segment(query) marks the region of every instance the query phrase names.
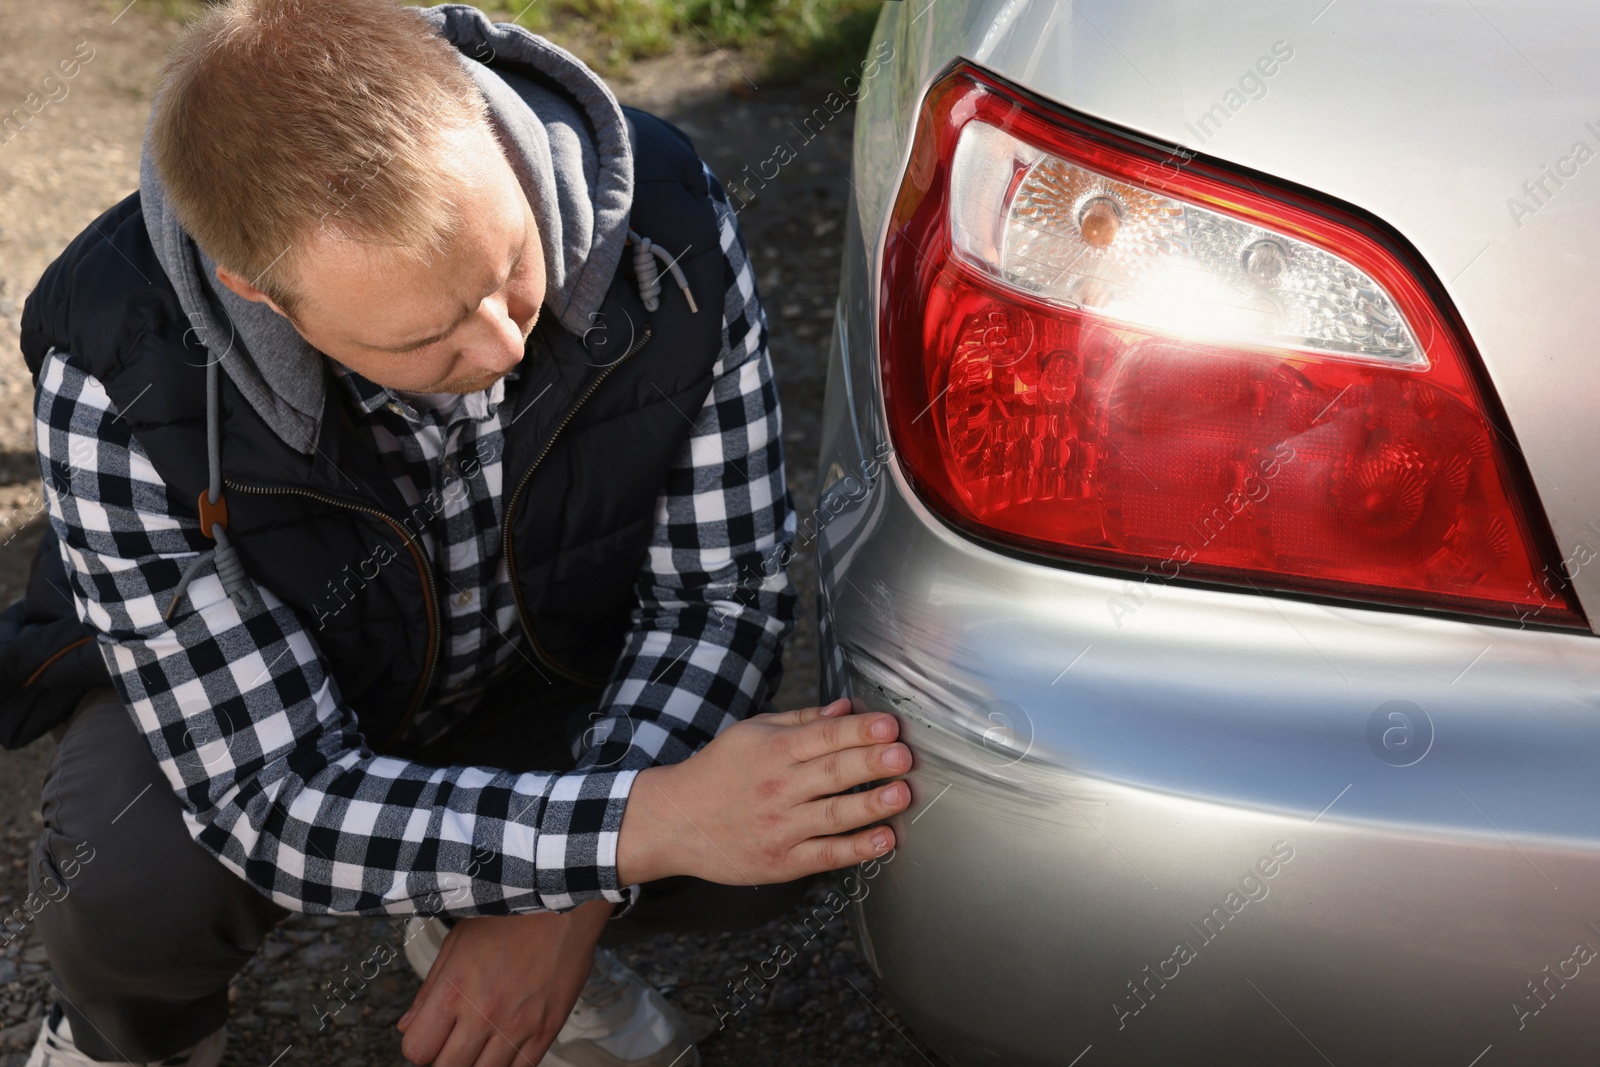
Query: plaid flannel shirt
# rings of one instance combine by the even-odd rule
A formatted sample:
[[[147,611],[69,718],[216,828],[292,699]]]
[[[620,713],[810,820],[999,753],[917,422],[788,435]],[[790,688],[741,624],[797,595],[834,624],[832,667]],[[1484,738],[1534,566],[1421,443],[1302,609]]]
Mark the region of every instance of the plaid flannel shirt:
[[[208,567],[167,622],[163,617],[184,564],[211,546],[196,522],[173,509],[165,486],[100,383],[53,350],[39,375],[35,412],[37,443],[50,519],[61,544],[78,613],[99,637],[114,683],[181,802],[189,832],[225,865],[284,907],[307,912],[501,914],[632,899],[616,875],[616,846],[624,808],[639,769],[682,760],[731,723],[768,707],[781,675],[780,648],[793,625],[797,598],[786,573],[764,578],[762,563],[794,539],[795,520],[784,477],[780,410],[752,267],[722,185],[703,164],[725,263],[722,346],[710,392],[698,413],[683,412],[694,426],[658,497],[654,536],[636,581],[638,606],[599,706],[603,717],[583,736],[575,771],[516,774],[485,767],[439,767],[373,754],[340,694],[307,620],[259,584],[255,607],[240,613]],[[506,412],[501,383],[442,412],[423,409],[339,367],[342,390],[408,500],[434,488],[445,502],[423,538],[445,585],[444,668],[414,729],[423,740],[440,735],[469,713],[474,698],[523,651],[497,531],[503,500],[498,444]]]

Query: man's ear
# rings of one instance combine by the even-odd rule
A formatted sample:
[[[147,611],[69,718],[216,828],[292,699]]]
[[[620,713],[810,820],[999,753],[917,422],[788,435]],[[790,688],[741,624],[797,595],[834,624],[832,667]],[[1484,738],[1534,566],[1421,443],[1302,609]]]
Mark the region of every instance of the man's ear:
[[[272,298],[244,277],[219,264],[216,269],[217,278],[225,286],[240,297],[251,301],[264,303],[274,311],[286,318],[291,318]]]

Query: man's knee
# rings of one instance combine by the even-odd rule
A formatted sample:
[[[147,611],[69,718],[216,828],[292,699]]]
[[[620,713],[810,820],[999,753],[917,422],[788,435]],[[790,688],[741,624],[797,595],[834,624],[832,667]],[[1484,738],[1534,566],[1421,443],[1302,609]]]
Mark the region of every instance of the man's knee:
[[[182,965],[197,947],[222,935],[246,956],[285,911],[261,896],[190,837],[179,802],[125,708],[112,690],[102,690],[87,697],[60,743],[42,797],[45,829],[35,848],[30,879],[32,897],[45,902],[36,917],[53,958],[77,951],[92,951],[99,966],[131,973]]]

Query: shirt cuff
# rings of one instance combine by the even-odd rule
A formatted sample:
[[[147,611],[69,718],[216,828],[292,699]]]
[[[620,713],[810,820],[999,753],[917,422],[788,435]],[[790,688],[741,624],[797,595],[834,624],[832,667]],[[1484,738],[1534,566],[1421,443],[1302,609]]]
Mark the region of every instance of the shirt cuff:
[[[600,835],[596,843],[595,865],[598,870],[603,897],[614,903],[612,918],[619,917],[632,909],[640,894],[639,886],[620,886],[617,865],[617,852],[621,834],[621,822],[626,810],[626,805],[639,772],[631,769],[616,773],[608,791],[610,804],[621,813],[614,831]]]

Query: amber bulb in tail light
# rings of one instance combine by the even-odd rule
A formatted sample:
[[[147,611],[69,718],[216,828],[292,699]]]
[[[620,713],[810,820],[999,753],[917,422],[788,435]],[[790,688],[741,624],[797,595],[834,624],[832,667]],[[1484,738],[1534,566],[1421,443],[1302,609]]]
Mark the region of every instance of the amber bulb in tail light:
[[[1079,213],[1078,226],[1084,242],[1090,248],[1101,249],[1109,247],[1115,238],[1121,223],[1121,208],[1115,200],[1108,196],[1095,196],[1090,198]]]
[[[1057,557],[1147,573],[1581,627],[1584,618],[1550,551],[1550,538],[1464,327],[1420,258],[1377,221],[1311,193],[1197,157],[1175,166],[1176,151],[1042,103],[987,72],[960,61],[929,90],[886,238],[880,294],[880,352],[889,429],[908,480],[935,512],[973,536]]]

